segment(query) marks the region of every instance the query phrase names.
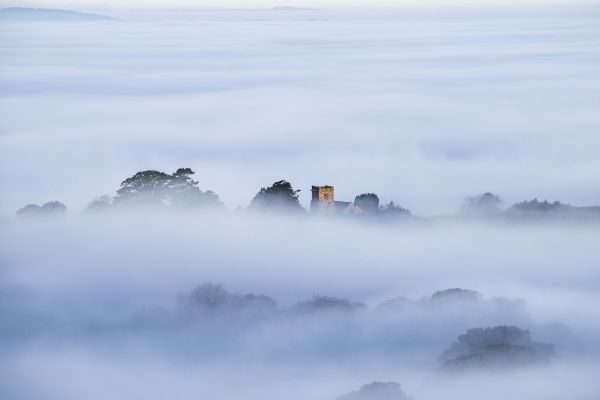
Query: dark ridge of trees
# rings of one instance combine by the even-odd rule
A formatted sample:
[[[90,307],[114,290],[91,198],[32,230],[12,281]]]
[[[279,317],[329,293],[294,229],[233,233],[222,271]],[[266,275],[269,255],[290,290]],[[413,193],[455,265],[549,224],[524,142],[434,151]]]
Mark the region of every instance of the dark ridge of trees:
[[[400,383],[392,382],[380,382],[376,381],[362,386],[358,391],[351,392],[337,397],[337,400],[411,400],[401,389]]]
[[[451,288],[439,291],[436,291],[430,298],[431,301],[435,303],[458,302],[478,302],[482,297],[480,293],[476,291],[467,289],[455,288]]]
[[[502,203],[502,200],[500,196],[491,192],[487,192],[482,194],[474,196],[467,197],[464,202],[463,207],[463,212],[474,215],[485,215],[496,214],[500,212],[500,207]]]
[[[364,216],[365,215],[371,216],[377,214],[379,210],[379,205],[380,201],[377,195],[373,193],[364,193],[356,196],[354,201],[354,205],[360,208]]]
[[[568,211],[574,207],[569,206],[571,205],[561,203],[557,201],[552,202],[552,203],[545,200],[542,202],[538,201],[538,199],[532,199],[534,200],[520,202],[512,206],[507,212],[509,214],[541,214],[555,212],[559,212]]]
[[[265,188],[261,188],[259,192],[255,195],[250,204],[249,209],[259,211],[269,211],[285,213],[300,213],[305,211],[303,207],[299,204],[298,194],[301,190],[294,190],[291,184],[283,179],[274,183],[269,187]]]
[[[480,368],[509,368],[549,362],[554,356],[554,345],[535,342],[531,339],[529,331],[521,329],[515,326],[498,326],[494,327],[469,329],[465,334],[459,336],[458,340],[442,353],[439,359],[442,364],[441,371],[459,371]]]
[[[40,206],[36,204],[29,204],[20,209],[16,211],[17,216],[22,218],[37,217],[43,217],[64,215],[66,211],[66,206],[62,202],[58,201],[49,201]]]
[[[294,310],[307,312],[322,311],[341,311],[345,312],[358,310],[366,307],[366,305],[362,303],[351,302],[347,299],[343,299],[327,296],[320,296],[314,295],[311,299],[302,301],[296,304],[293,308]]]

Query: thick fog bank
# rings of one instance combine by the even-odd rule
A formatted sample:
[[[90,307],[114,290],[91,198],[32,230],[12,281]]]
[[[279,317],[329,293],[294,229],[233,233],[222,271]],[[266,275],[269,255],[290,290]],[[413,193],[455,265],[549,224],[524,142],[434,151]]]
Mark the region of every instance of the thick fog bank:
[[[0,239],[2,344],[2,393],[14,398],[52,398],[209,397],[217,399],[333,399],[373,381],[396,381],[414,399],[464,399],[474,392],[491,399],[593,398],[599,387],[592,377],[600,370],[600,316],[597,310],[600,255],[595,227],[548,225],[509,226],[450,223],[384,226],[345,220],[251,215],[205,215],[201,213],[147,217],[131,215],[80,215],[61,219],[4,222]],[[502,325],[528,329],[534,342],[553,345],[555,352],[547,362],[512,366],[501,370],[478,368],[446,374],[439,357],[468,330]],[[473,289],[478,292],[451,290],[447,288]]]
[[[85,23],[2,23],[0,34],[0,399],[158,399],[341,400],[442,400],[484,399],[499,400],[596,400],[600,391],[600,264],[598,208],[573,206],[600,205],[600,50],[600,25],[596,11],[475,13],[291,10],[195,13],[148,13],[136,16],[123,10],[120,21]],[[358,193],[378,193],[382,205],[392,201],[413,211],[392,223],[381,218],[321,218],[302,214],[301,205],[308,209],[311,185],[335,185],[335,200],[352,201]],[[121,193],[136,192],[137,171],[176,188],[194,172],[191,197],[149,196],[144,206],[124,207]],[[271,216],[270,193],[256,199],[257,191],[283,179],[291,181],[297,216]],[[201,206],[187,213],[182,205],[192,198],[213,204],[211,213]],[[470,200],[460,216],[431,218],[422,217],[457,213],[467,195]],[[170,203],[158,212],[149,203]]]
[[[263,215],[239,215],[200,213],[116,214],[85,214],[40,221],[20,220],[2,223],[2,276],[16,284],[23,283],[35,286],[37,279],[44,278],[43,286],[80,287],[88,282],[94,285],[105,280],[115,287],[130,288],[130,278],[136,281],[135,289],[159,286],[173,292],[194,284],[209,281],[225,283],[230,289],[266,293],[288,303],[332,286],[337,292],[330,294],[364,301],[377,294],[423,295],[444,287],[472,287],[488,291],[508,284],[515,295],[521,295],[515,285],[532,286],[541,285],[567,289],[572,286],[592,292],[596,290],[597,267],[600,256],[597,246],[597,225],[528,224],[516,225],[441,222],[430,224],[377,224],[340,218],[282,217]],[[295,289],[278,289],[279,285],[287,283]]]
[[[596,12],[522,13],[519,9],[482,16],[465,11],[451,13],[346,12],[340,17],[333,11],[310,10],[301,12],[191,13],[192,21],[106,22],[87,24],[3,24],[1,28],[0,179],[6,185],[0,200],[0,212],[6,217],[27,203],[58,199],[75,209],[83,209],[94,196],[113,193],[119,181],[137,171],[151,168],[169,172],[182,165],[195,169],[201,188],[215,190],[230,209],[248,204],[257,189],[280,179],[287,179],[301,190],[301,203],[308,205],[310,185],[334,184],[338,200],[351,200],[357,193],[378,193],[384,203],[393,200],[420,215],[453,212],[467,195],[491,191],[504,195],[507,204],[538,197],[582,206],[600,204],[598,128],[600,23]]]

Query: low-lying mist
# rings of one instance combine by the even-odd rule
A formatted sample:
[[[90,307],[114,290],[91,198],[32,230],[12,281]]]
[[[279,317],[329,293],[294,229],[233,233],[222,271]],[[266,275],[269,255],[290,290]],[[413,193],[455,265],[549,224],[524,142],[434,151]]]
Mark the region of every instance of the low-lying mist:
[[[400,383],[403,392],[415,399],[483,397],[493,399],[593,398],[599,388],[592,377],[600,370],[600,325],[597,264],[600,260],[595,226],[550,224],[505,225],[468,222],[408,223],[384,225],[352,220],[252,214],[160,213],[152,214],[115,212],[108,214],[79,214],[63,218],[4,222],[1,231],[1,295],[2,397],[17,398],[166,398],[333,399],[346,393],[358,393],[362,385],[376,381]],[[533,343],[554,346],[548,362],[514,362],[502,368],[463,368],[448,373],[439,356],[471,328],[515,327],[529,331]]]
[[[600,26],[597,7],[564,9],[346,10],[327,9],[120,11],[114,20],[86,23],[7,21],[0,29],[0,399],[94,400],[121,399],[298,400],[597,400],[600,396],[600,245],[600,117]],[[312,186],[318,185],[332,194],[312,207]]]

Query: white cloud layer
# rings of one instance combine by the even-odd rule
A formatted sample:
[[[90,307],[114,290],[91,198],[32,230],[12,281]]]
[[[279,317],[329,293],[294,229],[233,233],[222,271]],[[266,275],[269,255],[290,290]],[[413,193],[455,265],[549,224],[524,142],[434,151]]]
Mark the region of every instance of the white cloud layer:
[[[459,207],[464,196],[489,190],[501,193],[509,203],[539,197],[586,205],[600,203],[599,86],[598,18],[593,14],[531,14],[401,13],[304,11],[300,12],[192,12],[193,21],[31,25],[2,25],[0,179],[11,189],[2,191],[1,214],[8,216],[25,203],[59,199],[76,211],[98,194],[112,194],[123,179],[142,169],[173,170],[182,165],[196,169],[201,187],[215,190],[230,208],[248,203],[258,188],[284,177],[303,190],[301,200],[307,205],[310,184],[335,184],[339,199],[351,199],[358,193],[370,191],[403,204],[417,213],[446,213]],[[175,13],[168,18],[183,18],[189,13]]]
[[[229,208],[247,205],[258,189],[282,178],[292,181],[307,206],[310,184],[335,184],[337,198],[352,200],[357,193],[373,192],[410,208],[415,214],[455,212],[464,196],[491,190],[502,194],[508,204],[537,196],[581,205],[600,204],[600,27],[598,16],[574,10],[563,14],[340,11],[120,13],[121,21],[96,23],[1,24],[0,33],[0,183],[0,279],[0,399],[183,399],[330,400],[374,380],[395,380],[416,400],[483,398],[493,400],[597,399],[599,391],[600,339],[598,224],[437,222],[382,225],[356,220],[272,217],[229,213],[218,214],[94,215],[79,213],[96,194],[113,194],[122,180],[142,169],[159,169],[170,173],[182,165],[193,168],[202,189],[215,189]],[[499,373],[463,374],[446,380],[437,374],[438,355],[470,327],[513,324],[530,330],[535,340],[556,344],[559,356],[551,365]],[[278,301],[277,310],[191,314],[177,296],[209,280],[223,283],[232,293],[263,293]],[[355,313],[299,314],[290,306],[315,294],[334,296],[367,304]],[[12,221],[15,210],[26,203],[63,200],[71,211],[62,219]],[[434,291],[454,287],[476,289],[485,296],[480,303],[435,306],[427,299]],[[381,308],[381,302],[401,296],[395,308]]]
[[[575,228],[561,225],[497,226],[455,224],[384,226],[348,221],[247,216],[165,215],[153,218],[116,215],[109,217],[78,217],[70,220],[3,224],[0,239],[0,316],[3,322],[0,392],[2,398],[38,398],[42,392],[48,399],[162,397],[232,399],[332,399],[373,380],[396,380],[416,399],[465,399],[473,392],[491,399],[506,399],[508,389],[512,399],[593,398],[599,389],[595,376],[600,369],[600,315],[597,307],[600,254],[597,249],[596,226]],[[460,374],[446,380],[436,374],[439,353],[470,327],[511,324],[530,330],[535,340],[556,344],[559,358],[548,366],[497,373]],[[279,314],[254,309],[190,313],[176,300],[179,294],[207,281],[222,282],[232,293],[263,293],[279,302]],[[355,312],[294,314],[288,307],[317,293],[366,303],[366,307]],[[436,290],[451,287],[478,289],[483,295],[481,302],[433,303],[426,299]],[[382,309],[382,302],[402,296],[407,298]]]
[[[183,8],[200,9],[240,8],[247,9],[281,7],[314,8],[351,7],[389,7],[393,8],[402,7],[424,7],[437,6],[452,7],[475,6],[483,7],[490,6],[543,6],[583,4],[595,4],[591,0],[581,0],[574,2],[570,0],[440,0],[371,0],[367,2],[363,0],[129,0],[125,2],[114,0],[8,0],[4,2],[7,6],[17,6],[55,8],[86,9],[150,9],[154,8],[163,9]]]

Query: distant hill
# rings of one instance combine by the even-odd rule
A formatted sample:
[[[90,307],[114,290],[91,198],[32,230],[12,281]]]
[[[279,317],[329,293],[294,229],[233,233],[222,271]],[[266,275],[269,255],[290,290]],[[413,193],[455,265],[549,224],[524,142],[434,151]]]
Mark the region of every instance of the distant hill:
[[[105,21],[114,20],[114,18],[102,15],[57,9],[31,8],[17,7],[1,8],[0,11],[0,21],[60,21],[65,22],[76,21]]]

